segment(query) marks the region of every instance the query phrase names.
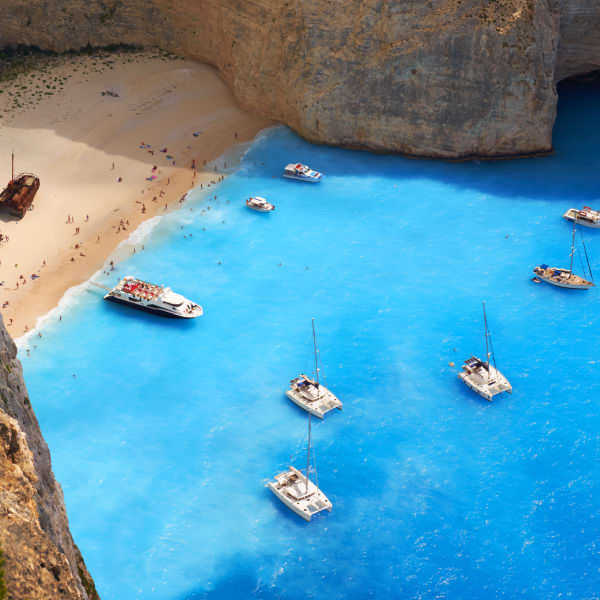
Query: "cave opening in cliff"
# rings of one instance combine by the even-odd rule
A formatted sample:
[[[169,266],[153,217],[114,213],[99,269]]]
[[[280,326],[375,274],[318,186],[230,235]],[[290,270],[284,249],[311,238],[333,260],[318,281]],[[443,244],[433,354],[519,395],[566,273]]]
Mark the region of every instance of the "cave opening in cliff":
[[[557,84],[557,92],[558,96],[556,116],[553,132],[553,141],[554,151],[560,153],[568,148],[570,152],[575,151],[578,160],[591,160],[596,153],[598,136],[599,132],[596,123],[600,122],[600,69],[583,75],[564,79]]]

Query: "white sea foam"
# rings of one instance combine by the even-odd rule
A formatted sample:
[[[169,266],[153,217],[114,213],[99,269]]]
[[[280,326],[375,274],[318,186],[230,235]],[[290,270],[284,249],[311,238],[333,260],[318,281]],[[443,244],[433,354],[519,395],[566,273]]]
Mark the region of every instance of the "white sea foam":
[[[90,279],[68,289],[54,308],[47,313],[37,318],[35,327],[14,340],[19,350],[27,349],[30,345],[30,341],[44,328],[58,321],[63,314],[76,305],[81,302],[84,294],[90,290],[89,282],[102,277],[104,271],[109,265],[110,261],[117,263],[123,261],[131,255],[133,249],[145,244],[152,238],[158,226],[166,217],[174,219],[178,222],[189,223],[190,217],[183,207],[165,216],[158,215],[143,221],[125,240],[121,241],[109,256],[105,260],[103,268],[94,273]],[[212,162],[207,163],[207,167],[213,168],[216,164],[221,173],[232,174],[238,170],[243,159],[254,144],[274,129],[283,126],[275,126],[260,131],[252,141],[232,145],[227,151]],[[207,188],[202,190],[195,186],[187,192],[187,199],[193,202],[186,202],[187,206],[199,203],[212,193],[212,189]],[[223,170],[222,166],[225,162],[229,165],[227,169]],[[165,227],[165,235],[173,232]]]
[[[97,271],[87,280],[76,286],[71,287],[67,290],[54,308],[47,313],[37,318],[35,327],[15,340],[18,350],[26,349],[30,346],[31,340],[44,328],[58,321],[62,315],[81,301],[84,294],[90,290],[89,282],[101,278],[104,270],[109,266],[110,261],[118,262],[131,255],[132,248],[137,247],[147,241],[162,219],[162,216],[155,216],[141,223],[130,235],[127,239],[121,241],[105,261],[103,268]]]

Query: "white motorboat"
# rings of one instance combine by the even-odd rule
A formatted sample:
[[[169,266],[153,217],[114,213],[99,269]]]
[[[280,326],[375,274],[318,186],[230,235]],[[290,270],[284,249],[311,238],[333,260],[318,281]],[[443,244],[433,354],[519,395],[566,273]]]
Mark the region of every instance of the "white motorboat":
[[[112,289],[106,288],[100,284],[93,282],[95,286],[110,290],[104,297],[105,300],[129,306],[147,312],[165,317],[191,319],[203,315],[203,310],[201,306],[172,291],[170,288],[149,283],[138,279],[132,276],[126,276]]]
[[[563,268],[551,267],[546,264],[539,265],[532,270],[539,279],[557,287],[576,289],[589,289],[595,285],[592,281],[588,280],[583,277],[573,274],[573,264],[575,249],[575,233],[577,221],[573,219],[573,228],[571,249],[570,258],[570,267],[568,270]],[[591,270],[587,256],[587,250],[585,250],[585,243],[582,235],[581,237],[590,274],[592,278]]]
[[[483,308],[487,359],[485,362],[478,358],[473,356],[466,360],[458,376],[468,387],[487,400],[491,402],[494,395],[504,392],[512,393],[512,387],[508,380],[496,367],[486,315],[484,301]],[[494,365],[490,365],[490,356],[493,358]]]
[[[290,388],[286,393],[287,397],[300,407],[312,414],[322,419],[327,412],[336,408],[342,411],[342,402],[332,392],[319,382],[319,374],[320,370],[318,356],[314,323],[314,318],[312,322],[313,338],[313,344],[315,360],[315,379],[311,379],[307,375],[303,374],[291,380],[290,384]]]
[[[246,206],[256,211],[263,212],[269,212],[275,210],[275,206],[267,201],[265,198],[259,197],[251,197],[246,200]]]
[[[280,500],[289,508],[305,520],[310,521],[312,516],[324,510],[332,511],[332,503],[318,486],[318,478],[315,464],[314,470],[315,474],[315,482],[310,480],[311,462],[311,413],[308,412],[308,437],[306,474],[304,475],[297,469],[291,466],[287,470],[275,476],[273,481],[269,481],[267,485],[276,496]]]
[[[310,182],[318,182],[322,180],[323,174],[315,171],[311,169],[306,165],[299,163],[294,164],[288,164],[284,170],[283,176],[292,179]]]
[[[578,223],[578,224],[593,228],[600,228],[600,211],[594,210],[589,207],[585,206],[580,210],[573,208],[568,209],[563,216],[564,219]]]

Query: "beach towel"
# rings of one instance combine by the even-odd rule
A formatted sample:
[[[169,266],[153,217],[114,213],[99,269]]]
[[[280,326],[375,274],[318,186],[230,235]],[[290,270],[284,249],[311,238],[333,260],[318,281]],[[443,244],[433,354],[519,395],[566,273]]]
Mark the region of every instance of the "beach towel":
[[[151,176],[146,178],[146,180],[151,181],[155,180],[157,177],[153,175]]]
[[[192,135],[195,137],[198,137],[199,136],[201,132],[200,131],[196,131],[198,132],[194,132]]]
[[[169,160],[172,160],[174,157],[170,155],[168,155],[165,157]]]

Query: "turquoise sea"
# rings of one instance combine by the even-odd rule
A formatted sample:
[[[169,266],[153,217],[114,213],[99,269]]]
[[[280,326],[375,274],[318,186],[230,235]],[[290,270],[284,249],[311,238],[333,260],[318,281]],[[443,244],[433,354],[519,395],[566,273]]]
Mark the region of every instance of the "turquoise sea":
[[[191,322],[165,320],[102,301],[100,289],[80,293],[61,309],[62,321],[48,319],[41,338],[31,337],[20,352],[32,401],[52,453],[54,470],[63,487],[72,529],[103,600],[431,598],[597,599],[600,586],[600,435],[600,290],[563,290],[530,282],[532,267],[543,262],[568,267],[571,226],[560,218],[567,207],[600,206],[600,84],[570,83],[562,86],[553,157],[523,160],[453,164],[313,146],[282,127],[263,132],[244,156],[240,168],[218,187],[192,193],[183,209],[160,220],[137,252],[100,280],[111,284],[127,273],[167,285],[202,304],[206,315]],[[265,486],[266,481],[289,464],[304,466],[307,417],[283,395],[290,379],[310,366],[313,316],[328,386],[344,401],[344,409],[312,422],[320,485],[334,506],[308,524],[283,507]],[[515,391],[488,404],[456,379],[462,360],[484,352],[481,300],[485,300],[498,366],[509,378]],[[302,160],[327,176],[315,186],[280,178],[283,165]],[[273,214],[253,213],[243,205],[248,195],[262,195],[277,205]],[[583,231],[593,269],[600,271],[600,231]]]

